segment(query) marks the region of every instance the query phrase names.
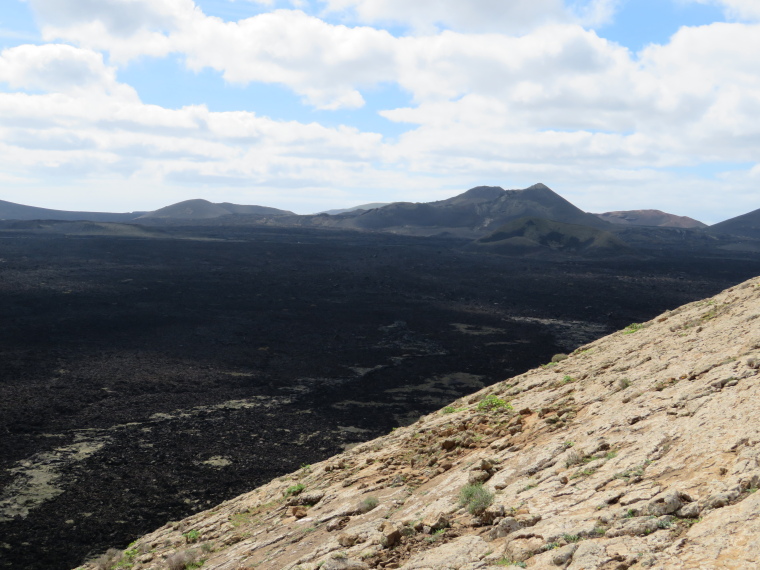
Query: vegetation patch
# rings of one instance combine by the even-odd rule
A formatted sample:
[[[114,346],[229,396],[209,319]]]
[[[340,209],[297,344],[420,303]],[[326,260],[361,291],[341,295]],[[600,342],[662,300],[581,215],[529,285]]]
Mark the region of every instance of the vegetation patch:
[[[371,511],[376,508],[379,504],[379,499],[373,496],[369,496],[362,500],[359,505],[358,510],[361,513],[366,513]]]
[[[304,491],[305,487],[303,484],[299,483],[289,487],[283,493],[285,497],[296,496],[300,494]]]
[[[511,404],[501,399],[494,395],[488,395],[483,398],[478,404],[477,409],[480,411],[492,411],[504,409],[508,410],[512,410],[513,408]]]
[[[493,503],[494,495],[480,483],[467,485],[460,490],[459,499],[460,506],[465,507],[470,514],[474,515],[478,515],[482,513]]]

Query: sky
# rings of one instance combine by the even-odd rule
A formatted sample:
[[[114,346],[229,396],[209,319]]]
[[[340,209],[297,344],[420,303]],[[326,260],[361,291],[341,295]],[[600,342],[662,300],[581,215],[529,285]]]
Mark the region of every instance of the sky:
[[[277,207],[303,214],[372,202],[429,201],[450,197],[480,184],[520,190],[540,181],[587,212],[653,208],[713,223],[760,208],[760,0],[0,0],[0,200],[65,210],[148,211],[190,198]]]

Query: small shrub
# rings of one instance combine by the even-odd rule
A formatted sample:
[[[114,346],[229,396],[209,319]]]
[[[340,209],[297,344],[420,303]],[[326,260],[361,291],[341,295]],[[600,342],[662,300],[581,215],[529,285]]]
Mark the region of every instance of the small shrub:
[[[191,530],[182,535],[187,543],[193,543],[197,542],[200,536],[200,532],[196,530]]]
[[[576,379],[568,375],[565,375],[561,383],[564,384],[566,384],[571,383],[576,381]]]
[[[379,504],[379,499],[373,496],[371,496],[362,500],[359,505],[358,510],[361,513],[366,513],[371,511],[376,508]]]
[[[638,323],[632,323],[625,328],[623,332],[625,334],[632,334],[644,328],[644,324]]]
[[[185,570],[189,568],[196,568],[199,566],[193,566],[196,564],[197,558],[195,551],[191,550],[185,550],[183,551],[179,551],[167,558],[166,563],[168,570]]]
[[[286,497],[298,495],[306,488],[303,484],[299,483],[299,484],[288,487],[283,494]]]
[[[568,358],[568,355],[563,353],[553,355],[551,361],[553,363],[558,363]]]
[[[445,414],[450,414],[455,413],[459,410],[453,406],[447,406],[442,409],[442,413]]]
[[[459,503],[461,507],[466,507],[468,512],[473,515],[478,515],[482,513],[493,503],[494,495],[483,486],[481,482],[477,484],[467,485],[462,488],[459,495]]]
[[[488,395],[483,398],[479,403],[477,409],[481,411],[493,411],[499,409],[513,409],[510,403],[506,402],[494,395]]]
[[[106,552],[96,559],[94,563],[97,569],[98,570],[110,570],[117,562],[121,556],[121,552],[116,549],[108,549]]]
[[[564,540],[569,543],[576,543],[580,541],[581,537],[578,535],[564,534],[563,537]]]
[[[445,529],[441,529],[437,530],[431,535],[424,539],[428,542],[436,542],[444,538]]]

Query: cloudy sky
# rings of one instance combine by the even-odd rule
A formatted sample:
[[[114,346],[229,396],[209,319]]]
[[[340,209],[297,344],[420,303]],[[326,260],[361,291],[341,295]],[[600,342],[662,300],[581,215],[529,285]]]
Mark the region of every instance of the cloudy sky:
[[[427,201],[445,198],[479,184],[521,189],[540,180],[586,211],[656,208],[713,223],[760,207],[760,0],[3,0],[0,15],[0,200],[61,209],[122,211],[149,210],[189,198],[273,206],[304,213],[377,201]]]

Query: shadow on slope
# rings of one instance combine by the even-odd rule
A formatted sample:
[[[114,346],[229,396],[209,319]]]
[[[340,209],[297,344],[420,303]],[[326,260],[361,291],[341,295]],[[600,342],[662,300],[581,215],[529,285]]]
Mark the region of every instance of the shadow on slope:
[[[514,255],[518,254],[549,255],[616,256],[635,253],[630,246],[609,232],[588,226],[570,224],[539,218],[522,218],[507,223],[492,233],[471,243],[467,248],[495,253]]]

